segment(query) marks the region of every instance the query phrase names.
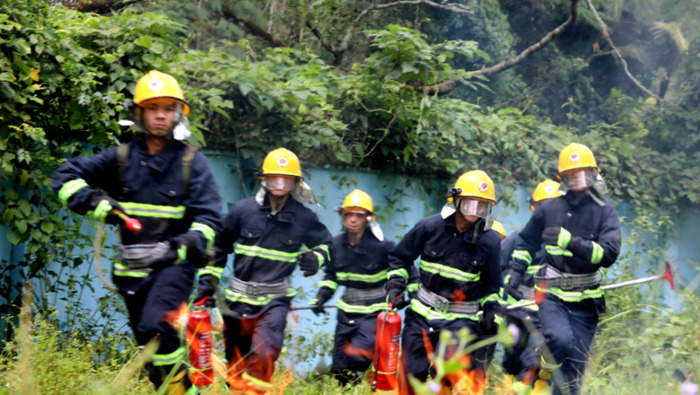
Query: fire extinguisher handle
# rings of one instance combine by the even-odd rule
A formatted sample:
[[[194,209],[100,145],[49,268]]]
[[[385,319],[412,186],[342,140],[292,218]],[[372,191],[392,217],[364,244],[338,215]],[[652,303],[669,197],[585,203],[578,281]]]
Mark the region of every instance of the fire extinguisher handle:
[[[207,301],[207,300],[211,298],[211,296],[205,296],[195,303],[196,306],[200,307],[204,306]]]

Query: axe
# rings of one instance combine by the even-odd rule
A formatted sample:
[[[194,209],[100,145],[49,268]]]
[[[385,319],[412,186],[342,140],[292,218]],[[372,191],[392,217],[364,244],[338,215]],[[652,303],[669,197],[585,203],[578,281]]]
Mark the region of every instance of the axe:
[[[668,261],[665,264],[665,270],[663,274],[621,282],[602,286],[602,290],[607,290],[640,284],[660,279],[665,279],[669,284],[672,290],[675,290],[674,273]],[[536,304],[537,303],[533,300],[507,306],[506,310],[513,310]]]
[[[289,311],[308,310],[315,308],[317,306],[291,306]],[[325,309],[328,308],[335,308],[338,306],[334,305],[325,305],[321,306]]]

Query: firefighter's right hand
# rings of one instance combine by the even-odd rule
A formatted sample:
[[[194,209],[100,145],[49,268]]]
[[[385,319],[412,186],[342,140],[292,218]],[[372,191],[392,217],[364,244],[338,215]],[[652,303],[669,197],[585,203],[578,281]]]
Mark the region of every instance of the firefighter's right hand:
[[[314,299],[311,301],[311,305],[314,306],[311,310],[316,316],[320,316],[322,314],[327,314],[327,313],[324,308],[322,301],[321,303],[318,299]]]
[[[509,295],[518,300],[524,299],[524,296],[518,289],[522,282],[522,273],[519,272],[511,268],[508,272],[504,286],[504,291]]]
[[[297,261],[301,270],[302,270],[305,277],[309,277],[317,273],[319,269],[319,260],[314,251],[307,251],[300,254]]]
[[[103,194],[101,190],[97,189],[92,193],[90,200],[90,205],[93,211],[93,217],[102,223],[115,224],[119,224],[123,222],[119,216],[112,212],[113,208],[124,213],[124,210],[116,200],[107,195]]]
[[[498,302],[490,301],[483,306],[483,315],[480,320],[479,324],[482,334],[489,335],[495,335],[498,329],[498,325],[496,321],[496,316],[501,314],[502,308]]]
[[[212,308],[216,307],[216,301],[214,297],[218,283],[218,279],[212,275],[207,274],[200,276],[198,284],[198,292],[193,302],[196,303],[207,297],[210,297],[205,301],[204,306],[207,307]]]
[[[313,305],[312,311],[315,315],[319,316],[321,314],[327,314],[323,306],[333,295],[334,291],[327,287],[321,287],[318,292],[316,297],[311,302],[312,307]]]
[[[387,294],[387,302],[391,304],[396,309],[400,310],[406,307],[410,302],[404,297],[404,292],[397,289],[390,289]]]
[[[387,302],[397,309],[401,309],[405,307],[409,304],[404,295],[406,287],[405,281],[401,278],[391,278],[385,285],[385,289],[387,292]]]

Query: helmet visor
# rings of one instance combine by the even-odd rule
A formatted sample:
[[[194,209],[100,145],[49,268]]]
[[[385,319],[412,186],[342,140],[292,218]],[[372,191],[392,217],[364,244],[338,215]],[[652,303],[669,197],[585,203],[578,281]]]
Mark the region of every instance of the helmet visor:
[[[459,207],[460,212],[465,216],[477,216],[485,219],[489,216],[491,208],[491,203],[486,201],[464,198],[460,200]]]
[[[297,179],[296,177],[285,176],[277,175],[268,175],[265,177],[266,185],[268,190],[278,190],[282,191],[289,192],[293,189],[296,183]]]
[[[565,172],[561,176],[562,180],[565,185],[567,189],[575,191],[581,191],[593,185],[594,177],[594,168],[584,168],[582,169],[578,169]]]

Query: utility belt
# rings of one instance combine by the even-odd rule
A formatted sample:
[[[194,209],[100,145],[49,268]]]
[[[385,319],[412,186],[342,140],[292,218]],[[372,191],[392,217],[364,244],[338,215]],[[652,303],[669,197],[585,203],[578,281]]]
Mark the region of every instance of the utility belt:
[[[125,245],[118,244],[115,248],[116,259],[130,269],[143,269],[148,268],[155,262],[161,260],[170,250],[170,244],[163,242],[158,243]]]
[[[544,276],[534,276],[537,285],[542,288],[550,288],[555,287],[564,290],[571,290],[576,288],[580,288],[598,285],[600,281],[600,276],[598,272],[586,274],[576,274],[564,273],[548,265],[547,264]]]
[[[416,297],[419,301],[428,306],[433,310],[442,313],[473,314],[477,314],[480,309],[480,305],[478,301],[469,301],[453,302],[448,299],[428,290],[422,285],[417,292]]]
[[[535,291],[534,288],[535,287],[531,287],[521,284],[516,289],[523,295],[523,299],[530,300],[534,300]]]
[[[352,304],[358,302],[363,302],[377,299],[386,297],[386,292],[384,288],[385,287],[381,287],[365,289],[347,287],[344,292],[342,299],[344,302]]]
[[[283,281],[271,283],[246,282],[234,277],[231,282],[230,289],[235,292],[243,294],[249,297],[270,296],[268,295],[280,296],[284,296],[288,293],[289,283],[290,285],[289,279],[285,278]]]

